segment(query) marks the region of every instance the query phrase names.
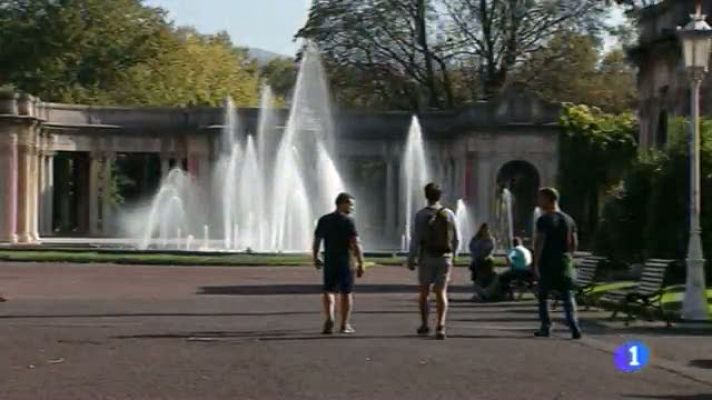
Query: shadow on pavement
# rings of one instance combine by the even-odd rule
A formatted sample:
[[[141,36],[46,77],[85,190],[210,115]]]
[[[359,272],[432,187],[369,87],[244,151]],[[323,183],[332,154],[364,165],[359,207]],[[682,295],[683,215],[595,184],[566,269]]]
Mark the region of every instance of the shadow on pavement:
[[[703,369],[712,369],[712,359],[696,359],[698,360],[693,360],[689,362],[690,366]]]
[[[636,395],[624,395],[624,397],[634,399],[653,399],[676,400],[712,400],[712,394],[708,394],[686,395]]]
[[[666,336],[708,336],[712,335],[712,329],[708,328],[698,328],[686,327],[682,325],[675,326],[668,328],[663,321],[654,321],[655,326],[624,326],[623,321],[611,321],[607,318],[604,322],[598,319],[585,319],[588,325],[595,329],[590,333],[597,334],[609,334],[613,332],[617,334],[630,335],[643,335]]]
[[[353,334],[347,335],[341,334],[323,335],[316,333],[311,335],[307,334],[300,334],[296,331],[283,330],[285,331],[239,331],[235,332],[225,331],[174,333],[127,335],[123,335],[111,337],[111,339],[185,339],[191,341],[206,341],[224,339],[247,339],[257,341],[273,342],[282,341],[307,341],[330,340],[396,340],[409,339],[436,340],[433,336],[425,337],[421,337],[415,334],[385,335],[369,335]],[[505,334],[501,335],[492,334],[494,335],[448,335],[448,339],[521,339],[525,340],[532,339],[530,336]]]
[[[277,312],[242,312],[220,313],[112,313],[90,314],[62,314],[40,315],[25,314],[21,315],[0,315],[0,320],[27,319],[54,319],[77,318],[129,318],[134,317],[138,318],[153,317],[238,317],[242,316],[247,317],[262,317],[279,316],[302,315],[320,315],[320,311],[281,311]],[[356,310],[353,314],[413,314],[417,311],[409,310],[372,310],[360,311]]]
[[[322,292],[322,286],[309,284],[279,284],[277,285],[261,285],[209,286],[201,287],[197,293],[203,295],[286,295],[319,294]],[[399,293],[416,294],[419,288],[415,285],[395,284],[357,284],[354,290],[355,294],[384,293]],[[464,293],[469,292],[469,288],[456,286],[450,288],[448,292],[455,293]]]
[[[485,322],[537,322],[539,321],[538,317],[534,311],[531,317],[527,318],[519,317],[511,317],[491,318],[484,316],[477,316],[473,318],[450,318],[451,321],[458,322],[474,322],[478,323]]]

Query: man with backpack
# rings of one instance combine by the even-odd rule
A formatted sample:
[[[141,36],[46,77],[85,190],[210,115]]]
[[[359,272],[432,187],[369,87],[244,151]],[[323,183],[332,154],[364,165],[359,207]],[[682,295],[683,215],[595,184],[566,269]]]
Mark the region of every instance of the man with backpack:
[[[420,335],[426,335],[430,332],[429,321],[429,297],[431,289],[435,293],[437,304],[437,313],[436,338],[443,341],[446,337],[445,324],[448,304],[447,295],[447,286],[455,252],[458,247],[459,241],[454,212],[440,204],[442,192],[439,186],[430,182],[425,188],[425,196],[429,205],[416,213],[413,226],[407,265],[410,270],[414,270],[418,265],[419,297],[419,305],[421,317],[421,325],[416,332]]]

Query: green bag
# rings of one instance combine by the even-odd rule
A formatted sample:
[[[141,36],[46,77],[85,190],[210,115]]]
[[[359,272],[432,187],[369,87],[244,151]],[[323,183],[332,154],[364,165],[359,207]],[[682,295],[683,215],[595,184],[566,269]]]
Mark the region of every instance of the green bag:
[[[577,271],[575,263],[573,257],[569,254],[564,254],[562,258],[563,276],[563,280],[562,284],[565,289],[572,289],[574,288],[577,276]]]

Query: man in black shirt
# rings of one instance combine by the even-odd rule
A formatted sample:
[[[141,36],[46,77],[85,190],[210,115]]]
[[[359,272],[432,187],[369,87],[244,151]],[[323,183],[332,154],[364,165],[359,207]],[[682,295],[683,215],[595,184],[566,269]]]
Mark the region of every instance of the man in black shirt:
[[[356,272],[360,278],[364,272],[363,256],[353,218],[350,216],[354,207],[354,197],[346,193],[340,193],[336,199],[336,210],[320,218],[316,227],[313,245],[313,257],[315,266],[318,270],[323,267],[323,301],[326,318],[322,334],[333,334],[334,322],[334,312],[335,294],[339,293],[341,297],[341,333],[349,334],[355,332],[350,323],[351,310],[353,301],[354,270],[351,265],[352,254],[357,258],[357,267]],[[324,243],[324,262],[319,257],[319,251],[322,239]]]
[[[559,194],[554,188],[542,188],[538,194],[538,203],[544,214],[536,221],[536,230],[534,264],[535,272],[539,281],[539,290],[538,299],[541,328],[534,334],[539,337],[548,337],[551,331],[548,298],[551,291],[557,292],[561,297],[564,307],[566,319],[570,327],[573,339],[581,339],[581,333],[576,313],[576,305],[572,290],[574,273],[573,254],[578,245],[575,222],[570,216],[559,210],[558,204]]]

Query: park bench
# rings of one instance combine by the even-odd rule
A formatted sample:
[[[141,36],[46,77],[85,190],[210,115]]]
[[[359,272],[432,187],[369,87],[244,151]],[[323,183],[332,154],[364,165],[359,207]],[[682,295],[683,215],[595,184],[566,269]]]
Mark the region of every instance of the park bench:
[[[596,286],[596,280],[598,276],[599,266],[605,259],[604,257],[596,256],[588,256],[576,261],[576,265],[575,294],[577,299],[584,305],[586,310],[590,309],[589,294]]]
[[[664,289],[663,285],[666,272],[673,260],[661,259],[650,259],[645,262],[640,280],[636,282],[632,287],[626,289],[612,290],[603,294],[600,299],[600,302],[609,303],[613,304],[614,309],[610,319],[615,320],[619,312],[623,311],[626,315],[625,326],[635,319],[633,312],[633,307],[636,306],[648,315],[648,320],[653,320],[651,309],[658,311],[665,321],[667,327],[671,326],[669,315],[663,308],[662,297],[663,299]]]
[[[574,285],[575,295],[585,306],[587,311],[590,307],[588,293],[595,288],[599,265],[606,258],[598,256],[587,255],[581,258],[577,257],[575,258],[576,274]],[[554,309],[558,307],[559,297],[558,293],[551,293],[554,298],[554,303],[552,306]]]

